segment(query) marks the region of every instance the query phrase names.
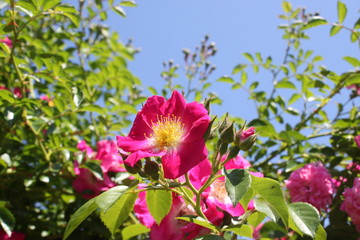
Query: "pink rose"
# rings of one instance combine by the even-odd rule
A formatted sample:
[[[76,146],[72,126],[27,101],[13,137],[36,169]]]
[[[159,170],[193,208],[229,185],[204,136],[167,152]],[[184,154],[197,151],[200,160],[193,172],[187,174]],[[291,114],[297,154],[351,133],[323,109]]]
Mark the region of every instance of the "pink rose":
[[[332,203],[332,196],[335,192],[336,189],[331,176],[327,169],[320,163],[312,163],[306,165],[302,168],[295,170],[285,182],[290,194],[292,202],[306,202],[311,204],[316,207],[319,211],[322,209],[326,210],[328,205]]]
[[[10,48],[12,48],[12,40],[6,36],[4,39],[0,39],[0,42],[4,43]]]
[[[100,166],[103,173],[103,179],[101,180],[97,178],[93,175],[89,169],[80,167],[76,161],[74,164],[74,170],[77,177],[73,183],[73,187],[75,191],[81,193],[84,198],[89,199],[94,197],[98,195],[103,192],[117,185],[113,182],[108,175],[109,172],[123,172],[127,171],[121,166],[123,164],[122,157],[119,155],[116,143],[114,141],[106,140],[99,141],[97,144],[97,152],[93,151],[90,146],[88,146],[84,140],[79,142],[77,146],[79,150],[86,153],[85,161],[94,159],[95,160],[101,160]]]
[[[354,137],[355,142],[360,149],[360,135]],[[360,95],[360,94],[359,93],[359,95]]]
[[[0,231],[0,240],[23,240],[25,239],[25,235],[24,233],[12,232],[10,237],[7,235],[5,231],[1,230]]]
[[[356,225],[356,229],[359,233],[360,231],[360,178],[355,178],[352,188],[348,188],[344,191],[343,195],[344,197],[344,201],[341,206],[340,209],[346,212],[351,219],[354,225]]]
[[[360,85],[352,84],[354,85],[351,85],[347,86],[347,89],[354,89],[354,90],[358,96],[359,94],[360,96]]]
[[[202,104],[196,102],[186,103],[184,98],[179,92],[174,91],[169,101],[160,96],[153,96],[148,99],[142,109],[138,113],[128,136],[117,136],[118,146],[130,154],[124,162],[133,167],[141,158],[156,156],[161,156],[164,173],[165,178],[174,179],[184,174],[201,162],[206,160],[207,155],[207,151],[203,137],[206,131],[210,121],[207,111]]]

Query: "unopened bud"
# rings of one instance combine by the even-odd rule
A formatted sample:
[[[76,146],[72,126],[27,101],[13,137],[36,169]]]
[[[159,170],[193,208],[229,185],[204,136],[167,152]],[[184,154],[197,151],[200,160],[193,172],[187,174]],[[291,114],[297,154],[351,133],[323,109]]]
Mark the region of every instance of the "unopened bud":
[[[228,148],[228,144],[226,143],[222,143],[220,146],[219,152],[221,156],[225,154],[226,153]]]
[[[138,161],[133,167],[125,163],[124,165],[126,170],[128,170],[126,171],[132,174],[136,174],[140,172],[142,167],[142,165],[141,161]]]
[[[157,181],[159,178],[159,165],[157,163],[150,160],[146,160],[146,162],[144,168],[145,173],[150,176],[153,180]]]
[[[219,133],[221,134],[224,130],[225,129],[229,127],[230,124],[231,126],[231,122],[228,116],[228,114],[227,112],[224,118],[219,127]]]
[[[212,126],[217,117],[216,115],[210,122],[206,131],[203,137],[205,141],[210,140],[212,135],[213,135],[212,130]]]
[[[250,149],[253,145],[257,139],[259,135],[259,133],[255,133],[257,134],[252,135],[244,140],[245,141],[242,141],[238,144],[237,145],[241,150],[246,151]]]
[[[239,147],[235,146],[232,146],[230,149],[230,150],[225,161],[235,158],[238,154],[240,150]]]
[[[235,139],[234,134],[234,123],[233,121],[230,125],[226,126],[220,134],[220,140],[225,143],[232,143],[234,140]]]

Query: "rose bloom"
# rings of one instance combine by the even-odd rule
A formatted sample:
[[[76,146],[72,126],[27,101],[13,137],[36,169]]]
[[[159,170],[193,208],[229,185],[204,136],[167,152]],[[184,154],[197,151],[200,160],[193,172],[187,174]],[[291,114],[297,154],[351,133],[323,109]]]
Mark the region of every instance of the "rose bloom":
[[[332,196],[335,192],[336,189],[331,176],[327,169],[320,163],[312,163],[306,165],[302,168],[295,170],[285,182],[290,194],[292,202],[306,202],[316,207],[319,211],[322,209],[326,210],[328,205],[332,203]]]
[[[141,223],[150,229],[150,239],[175,240],[191,240],[210,233],[210,230],[193,223],[182,220],[174,219],[185,215],[197,215],[192,206],[187,204],[181,197],[173,193],[172,204],[171,209],[167,216],[163,219],[159,225],[155,221],[148,210],[146,202],[146,192],[140,192],[134,206],[134,210],[135,214]],[[216,210],[216,206],[212,204],[205,204],[202,201],[202,210],[209,221],[218,226],[221,222],[224,214]]]
[[[20,98],[22,98],[23,97],[21,91],[21,89],[17,87],[15,87],[13,93],[15,96],[15,97]],[[0,90],[6,90],[11,92],[12,91],[7,88],[3,86],[0,86]]]
[[[340,209],[346,212],[351,219],[352,223],[356,225],[356,229],[359,233],[360,231],[360,178],[355,178],[353,185],[353,187],[349,189],[349,188],[345,190],[343,194],[344,198],[344,201],[341,206]]]
[[[0,240],[23,240],[25,239],[25,235],[24,233],[12,232],[11,237],[8,236],[5,231],[1,230],[0,231]]]
[[[6,37],[4,39],[0,39],[0,42],[4,43],[10,48],[12,48],[12,40],[10,38]]]
[[[97,177],[93,175],[89,169],[79,167],[78,161],[74,163],[74,170],[77,177],[73,183],[73,188],[85,198],[88,199],[92,198],[98,195],[102,192],[107,190],[117,185],[110,178],[108,174],[110,172],[123,172],[127,171],[120,165],[124,163],[123,162],[121,157],[118,153],[117,147],[115,141],[104,140],[97,142],[97,152],[93,151],[90,146],[87,145],[85,141],[81,141],[77,146],[79,150],[86,153],[85,160],[90,159],[95,159],[101,161],[100,166],[102,170],[103,174],[103,180],[98,179]]]
[[[160,156],[161,158],[165,178],[174,179],[184,174],[198,164],[206,159],[207,155],[207,151],[203,137],[206,131],[210,121],[207,111],[202,104],[196,102],[186,103],[184,98],[179,92],[174,91],[170,99],[168,100],[161,96],[153,96],[148,99],[142,109],[138,113],[128,136],[117,136],[118,145],[122,150],[131,153],[124,162],[132,167],[141,159],[147,157]]]
[[[352,84],[354,85],[351,85],[347,86],[347,89],[354,89],[354,90],[358,96],[359,94],[360,96],[360,85]]]
[[[360,149],[360,135],[356,136],[355,135],[355,139],[354,137],[355,142]]]

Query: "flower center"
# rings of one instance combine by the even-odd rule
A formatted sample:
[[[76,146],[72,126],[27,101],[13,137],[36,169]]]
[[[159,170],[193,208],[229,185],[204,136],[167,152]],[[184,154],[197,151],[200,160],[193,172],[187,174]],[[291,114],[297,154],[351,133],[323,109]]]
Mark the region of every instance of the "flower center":
[[[181,118],[173,115],[172,116],[168,115],[170,116],[159,116],[157,117],[157,121],[156,123],[152,123],[152,126],[153,134],[150,135],[153,140],[155,147],[161,150],[166,150],[176,148],[184,133],[184,125],[181,121]]]
[[[213,197],[219,202],[225,203],[228,198],[229,198],[226,190],[225,183],[226,182],[219,180],[221,179],[218,179],[214,181],[214,182],[211,186],[210,194],[209,195]]]

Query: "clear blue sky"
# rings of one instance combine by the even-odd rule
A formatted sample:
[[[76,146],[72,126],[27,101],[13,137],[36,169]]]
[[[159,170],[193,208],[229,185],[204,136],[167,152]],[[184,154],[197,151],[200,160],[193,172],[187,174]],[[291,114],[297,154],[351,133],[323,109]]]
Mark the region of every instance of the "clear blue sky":
[[[155,86],[158,90],[163,83],[160,74],[163,70],[162,63],[170,59],[181,65],[183,56],[181,52],[184,47],[193,50],[200,42],[206,33],[211,36],[210,40],[216,43],[218,52],[211,62],[218,67],[209,80],[213,82],[223,75],[230,74],[234,66],[240,63],[247,63],[241,53],[248,52],[260,52],[265,56],[271,55],[275,64],[280,64],[283,58],[285,42],[281,37],[282,31],[277,29],[278,25],[285,22],[277,16],[283,13],[281,6],[282,1],[258,0],[245,1],[237,0],[216,1],[212,0],[137,0],[138,7],[125,9],[128,18],[123,18],[114,13],[110,15],[109,22],[111,29],[118,32],[123,42],[130,38],[134,38],[134,45],[143,49],[129,65],[131,71],[142,80],[145,86]],[[350,44],[348,32],[343,31],[334,37],[329,36],[330,26],[321,26],[307,31],[312,39],[303,43],[302,48],[306,50],[314,50],[316,54],[321,55],[326,59],[321,63],[339,74],[350,69],[350,65],[342,60],[342,56],[350,56],[359,57],[359,47],[355,44]],[[235,98],[237,102],[245,102],[248,96],[242,90],[230,91],[230,86],[222,83],[212,89],[225,101],[221,108],[215,108],[215,113],[222,114],[228,111],[234,115],[247,119],[253,118],[255,112],[253,106],[244,104],[240,110],[238,104],[233,104]],[[307,12],[318,12],[329,21],[336,22],[337,18],[337,0],[291,0],[293,7],[303,6],[307,8]],[[348,7],[348,15],[344,23],[351,27],[359,16],[360,2],[356,0],[342,0]],[[180,77],[176,81],[185,80],[184,68],[179,70]],[[260,75],[249,75],[250,79],[259,80]],[[271,79],[260,79],[265,82]]]

